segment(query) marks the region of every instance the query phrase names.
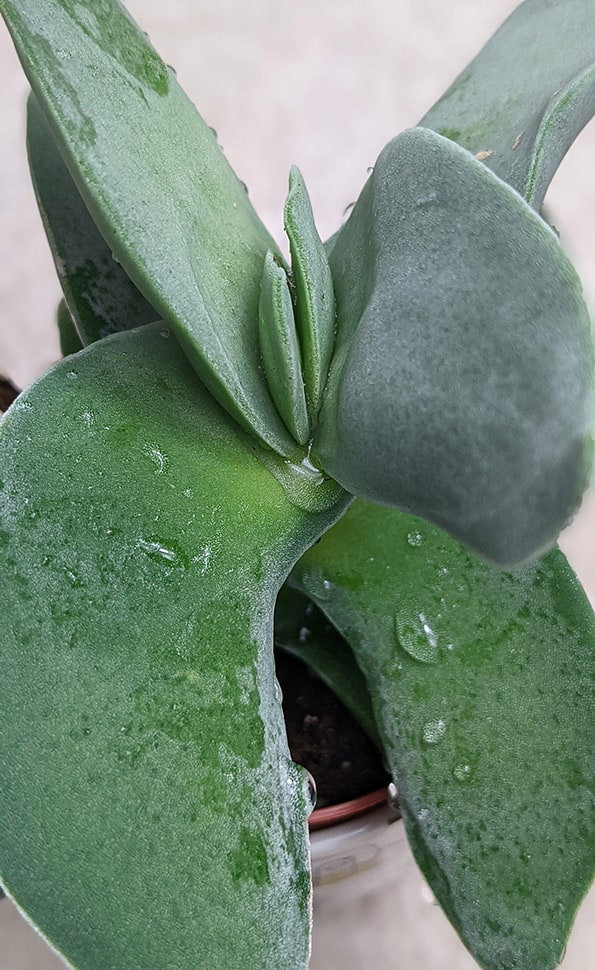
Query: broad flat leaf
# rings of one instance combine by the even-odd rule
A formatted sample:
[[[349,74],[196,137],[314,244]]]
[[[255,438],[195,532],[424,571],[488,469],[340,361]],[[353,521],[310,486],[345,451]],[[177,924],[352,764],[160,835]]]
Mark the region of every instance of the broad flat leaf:
[[[83,3],[71,0],[0,0],[0,11],[4,14],[25,70],[75,182],[99,230],[131,280],[163,319],[173,325],[188,357],[211,392],[241,424],[274,449],[290,456],[295,447],[272,403],[258,358],[258,298],[264,256],[275,244],[253,210],[244,188],[227,163],[215,138],[144,35],[117,0]]]
[[[382,751],[382,745],[374,717],[370,696],[365,680],[349,645],[337,632],[314,603],[298,591],[286,585],[281,589],[276,603],[274,624],[275,645],[308,665],[331,689],[353,715],[377,747]]]
[[[485,557],[506,564],[517,562],[550,544],[577,507],[588,476],[590,449],[587,437],[592,381],[592,352],[589,321],[578,278],[549,227],[520,196],[462,148],[430,131],[417,128],[401,134],[383,150],[370,178],[330,254],[338,311],[337,344],[313,450],[316,462],[353,494],[423,516],[443,527]]]
[[[263,365],[272,397],[287,428],[298,443],[305,445],[309,437],[309,426],[300,350],[292,301],[286,272],[283,266],[279,265],[273,253],[269,251],[265,259],[262,276],[259,309],[259,338]]]
[[[311,417],[314,422],[320,408],[335,338],[335,305],[331,272],[324,246],[317,231],[309,197],[301,172],[294,165],[290,173],[288,194],[284,209],[284,223],[290,244],[292,272],[295,290],[296,319],[301,345],[305,388]]]
[[[397,786],[410,842],[417,859],[445,911],[479,964],[488,970],[549,970],[557,965],[577,907],[592,877],[594,840],[592,731],[595,625],[592,610],[561,552],[550,553],[541,563],[510,575],[477,561],[441,531],[416,518],[356,501],[338,524],[304,555],[293,576],[348,640],[367,679],[385,749]]]
[[[88,211],[60,153],[50,127],[35,97],[31,95],[28,102],[27,117],[27,143],[30,168],[38,204],[58,274],[69,310],[84,345],[120,330],[131,329],[157,320],[159,315],[140,293],[119,264],[114,259],[112,253]]]
[[[455,141],[484,159],[486,165],[523,195],[538,210],[550,181],[571,144],[595,112],[595,9],[592,0],[526,0],[512,14],[420,123]]]
[[[0,541],[2,564],[0,799],[0,881],[59,950],[80,970],[179,968],[306,968],[310,919],[306,808],[300,770],[290,764],[274,674],[272,619],[277,590],[296,558],[340,512],[342,498],[333,484],[299,486],[310,508],[300,507],[258,458],[257,449],[200,386],[172,334],[151,325],[102,340],[58,365],[22,395],[2,421],[0,440]]]

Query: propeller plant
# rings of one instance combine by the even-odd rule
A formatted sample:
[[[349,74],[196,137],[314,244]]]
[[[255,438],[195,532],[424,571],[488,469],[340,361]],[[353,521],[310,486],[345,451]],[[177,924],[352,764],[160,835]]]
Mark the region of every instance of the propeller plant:
[[[16,399],[0,425],[0,544],[3,570],[0,701],[0,882],[55,948],[79,970],[191,968],[298,970],[308,965],[311,910],[307,818],[311,807],[303,772],[290,761],[273,660],[273,614],[284,639],[326,674],[378,737],[395,781],[412,850],[443,909],[480,965],[488,970],[545,970],[556,965],[593,868],[591,683],[595,625],[589,604],[562,553],[551,548],[578,506],[589,476],[593,362],[588,316],[577,277],[541,210],[546,189],[564,153],[595,110],[595,16],[591,0],[525,0],[417,127],[399,134],[384,148],[347,221],[326,245],[319,239],[302,175],[292,169],[284,215],[290,266],[263,225],[209,129],[147,39],[117,0],[0,0],[0,6],[32,88],[28,109],[28,151],[35,191],[64,292],[59,318],[64,358]],[[304,603],[314,604],[345,638],[303,640]]]

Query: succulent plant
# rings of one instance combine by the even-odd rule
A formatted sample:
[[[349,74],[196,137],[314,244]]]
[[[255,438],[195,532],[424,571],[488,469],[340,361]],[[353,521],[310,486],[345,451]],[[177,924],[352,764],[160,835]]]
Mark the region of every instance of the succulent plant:
[[[143,33],[116,0],[0,0],[0,6],[32,88],[28,109],[28,151],[36,195],[64,293],[59,322],[64,358],[16,399],[0,425],[0,544],[3,573],[0,703],[0,883],[64,958],[80,970],[218,967],[300,970],[308,965],[311,912],[307,819],[311,807],[303,772],[290,761],[273,660],[274,613],[285,644],[321,670],[379,740],[398,789],[407,834],[417,860],[445,912],[480,965],[491,970],[545,970],[558,964],[575,912],[592,876],[591,693],[595,623],[587,599],[555,540],[580,503],[590,472],[593,360],[589,320],[578,279],[541,207],[559,161],[595,109],[595,20],[591,0],[525,0],[418,125],[385,146],[347,221],[326,244],[319,237],[303,177],[292,168],[284,218],[291,256],[289,263],[260,220],[210,130]],[[328,619],[346,641],[303,637],[305,603]]]

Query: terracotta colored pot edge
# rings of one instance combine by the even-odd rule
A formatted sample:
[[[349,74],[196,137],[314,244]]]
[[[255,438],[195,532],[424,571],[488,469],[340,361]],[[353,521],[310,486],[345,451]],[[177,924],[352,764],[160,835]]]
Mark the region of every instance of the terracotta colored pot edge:
[[[314,810],[309,817],[308,822],[310,831],[321,829],[355,818],[385,803],[387,799],[387,791],[384,787],[375,791],[352,800]]]

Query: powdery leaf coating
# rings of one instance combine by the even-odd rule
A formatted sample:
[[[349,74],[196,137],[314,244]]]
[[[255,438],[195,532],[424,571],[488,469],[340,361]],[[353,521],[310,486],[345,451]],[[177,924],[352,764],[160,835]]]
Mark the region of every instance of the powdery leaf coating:
[[[411,516],[356,500],[341,520],[301,559],[291,578],[316,602],[350,644],[367,681],[385,751],[398,791],[409,839],[415,855],[438,900],[480,966],[488,970],[553,970],[559,961],[577,908],[592,879],[594,836],[592,730],[594,709],[592,688],[595,653],[595,622],[591,607],[561,552],[550,553],[541,563],[510,574],[477,560],[439,529]]]
[[[463,149],[429,130],[413,129],[395,138],[382,152],[372,174],[331,253],[338,313],[337,350],[333,359],[313,454],[326,470],[354,495],[421,515],[442,526],[477,552],[506,565],[517,562],[549,545],[577,507],[587,480],[590,451],[587,435],[592,378],[590,326],[580,284],[554,233],[521,197]]]
[[[252,967],[293,970],[307,967],[310,927],[306,800],[301,772],[290,763],[274,672],[272,625],[277,590],[298,556],[335,519],[345,502],[327,501],[327,511],[316,511],[317,496],[327,485],[299,485],[312,493],[309,510],[299,507],[259,458],[259,451],[201,387],[173,335],[160,324],[112,336],[63,361],[21,395],[0,425],[0,549],[3,563],[0,702],[4,716],[0,744],[0,881],[45,935],[79,970],[102,970],[127,963],[135,968]]]

